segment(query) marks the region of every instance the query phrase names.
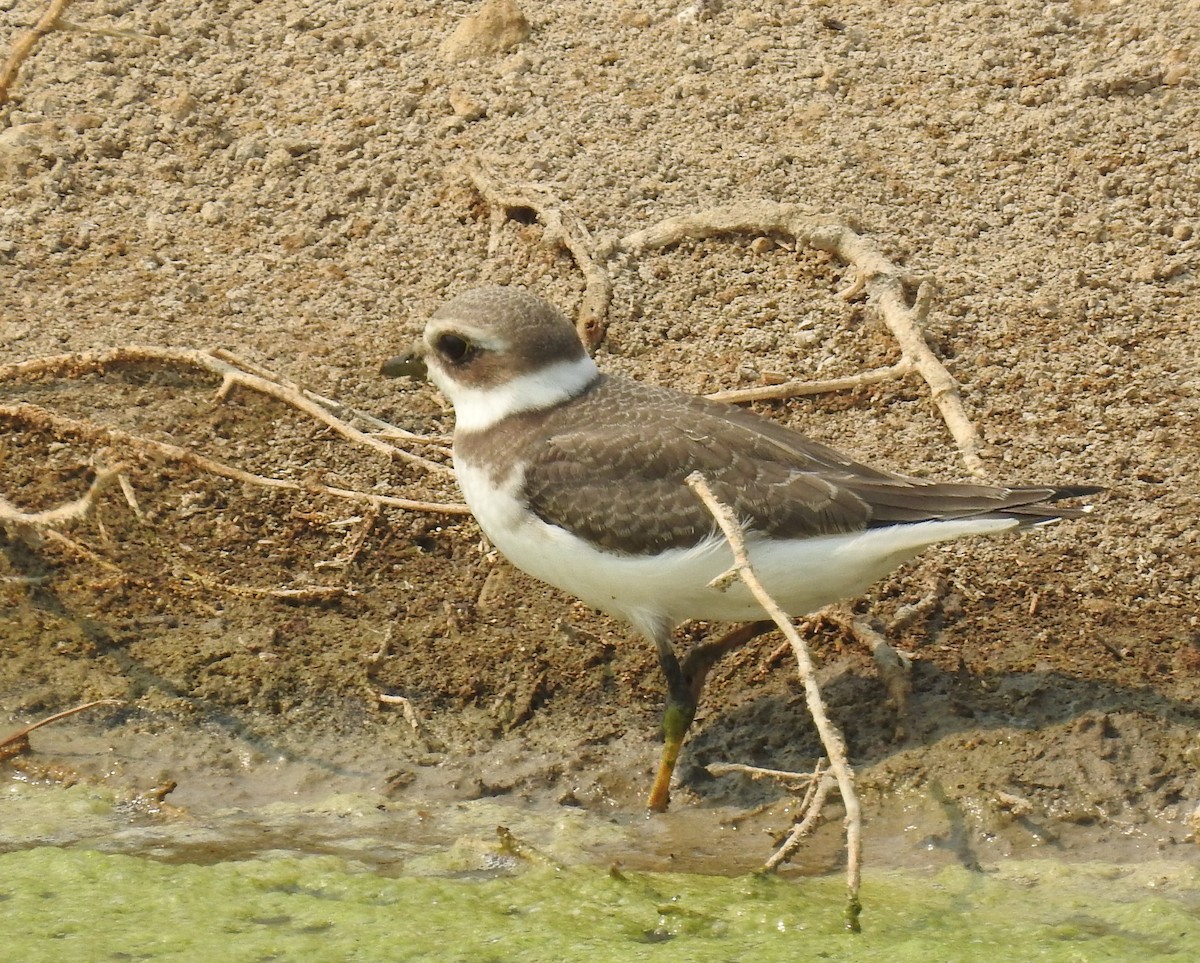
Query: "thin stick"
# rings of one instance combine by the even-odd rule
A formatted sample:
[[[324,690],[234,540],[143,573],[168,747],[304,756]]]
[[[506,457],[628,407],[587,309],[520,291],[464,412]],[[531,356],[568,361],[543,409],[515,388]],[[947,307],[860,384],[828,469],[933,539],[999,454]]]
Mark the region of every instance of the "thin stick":
[[[843,739],[835,725],[829,720],[816,678],[816,671],[806,644],[793,625],[790,618],[764,588],[750,564],[742,532],[732,510],[716,498],[701,472],[694,472],[685,479],[716,520],[730,546],[734,559],[734,567],[713,581],[714,585],[727,584],[730,576],[739,577],[766,613],[776,624],[792,646],[805,692],[807,705],[828,757],[846,810],[848,899],[847,926],[857,932],[860,908],[859,895],[861,876],[862,819],[861,808],[854,785],[854,774],[847,760]]]
[[[28,57],[40,39],[56,29],[62,16],[73,0],[52,0],[45,12],[32,29],[20,37],[14,44],[4,66],[0,70],[0,107],[9,102],[9,87],[16,78],[21,66]]]
[[[454,471],[448,466],[413,454],[353,427],[338,417],[302,389],[281,383],[278,379],[243,370],[227,359],[234,357],[225,352],[219,358],[215,352],[201,350],[139,345],[128,345],[101,352],[85,352],[53,356],[0,366],[0,381],[24,377],[51,375],[75,376],[124,364],[151,363],[199,368],[219,375],[223,380],[217,396],[224,397],[235,386],[245,387],[288,404],[333,429],[347,439],[371,448],[392,458],[403,460],[433,473],[452,477]],[[368,420],[377,428],[399,429],[357,411],[353,414]]]
[[[734,404],[759,401],[776,400],[849,390],[904,377],[914,369],[910,360],[903,359],[894,365],[840,378],[815,381],[794,380],[775,385],[763,385],[741,389],[727,389],[707,394],[708,399]]]
[[[805,815],[791,830],[785,840],[767,860],[763,868],[765,872],[773,872],[794,855],[803,839],[813,831],[830,790],[836,783],[836,779],[826,776],[815,778],[800,808]],[[851,897],[852,904],[857,902],[856,894],[852,892]]]
[[[8,525],[42,531],[85,518],[94,510],[98,497],[119,474],[117,469],[97,469],[96,476],[83,496],[52,509],[28,513],[22,511],[4,498],[0,496],[0,525]]]
[[[25,750],[21,748],[17,748],[15,752],[5,752],[15,747],[20,747],[27,744],[29,734],[42,727],[92,708],[100,706],[120,706],[126,703],[122,700],[109,698],[94,701],[73,707],[37,721],[14,733],[0,740],[0,760]]]
[[[912,691],[911,676],[911,659],[891,645],[884,634],[876,629],[868,620],[858,617],[846,603],[832,603],[812,614],[801,623],[810,630],[822,622],[832,623],[870,650],[888,697],[897,715],[897,727],[893,738],[900,739],[906,738],[908,700]]]
[[[0,405],[0,417],[28,424],[36,429],[49,430],[62,434],[72,434],[163,456],[173,461],[190,465],[211,474],[260,487],[324,494],[347,499],[367,502],[374,505],[395,507],[407,510],[454,515],[470,514],[470,509],[464,504],[421,501],[340,488],[312,482],[301,482],[259,475],[221,463],[183,447],[133,434],[125,431],[67,417],[28,403],[20,403],[13,405]],[[0,502],[0,521],[7,517],[4,503]]]
[[[197,596],[196,588],[210,592],[215,591],[241,597],[278,599],[294,602],[324,602],[348,597],[356,598],[358,593],[350,587],[317,585],[294,589],[268,588],[235,584],[191,570],[173,570],[165,575],[160,574],[151,580],[131,574],[85,545],[56,531],[51,530],[42,533],[42,537],[65,550],[108,571],[123,583],[144,587],[159,586],[165,577],[176,589]]]
[[[772,779],[792,785],[800,785],[806,783],[814,778],[812,774],[754,766],[746,764],[734,763],[710,763],[704,767],[711,775],[718,776],[734,773],[738,773],[749,776],[752,780]]]
[[[985,471],[979,453],[985,446],[965,412],[958,384],[927,345],[922,329],[932,301],[932,285],[922,281],[913,304],[909,305],[903,282],[907,275],[868,240],[835,217],[815,214],[799,205],[754,201],[707,209],[695,213],[671,217],[621,238],[608,240],[597,255],[606,258],[621,253],[637,254],[670,246],[686,239],[698,239],[725,234],[784,235],[818,249],[827,251],[855,266],[857,277],[844,294],[852,297],[864,288],[895,338],[906,360],[910,361],[929,386],[933,400],[954,440],[969,471],[981,476]]]
[[[94,564],[123,579],[128,579],[128,575],[121,567],[105,558],[89,547],[56,531],[48,530],[41,533],[42,537],[48,542],[54,543],[69,552]]]
[[[443,445],[448,442],[441,436],[425,436],[402,429],[374,416],[333,399],[328,398],[263,367],[253,363],[225,349],[217,348],[207,352],[211,357],[228,363],[246,372],[294,391],[313,401],[339,418],[348,421],[352,419],[359,420],[384,436],[410,441],[419,444]]]
[[[415,708],[410,700],[404,696],[378,693],[377,697],[379,702],[386,705],[399,705],[405,719],[414,733],[421,733],[421,720]]]
[[[318,602],[357,597],[358,593],[349,587],[337,586],[314,585],[296,589],[266,588],[231,584],[214,577],[190,570],[173,574],[177,583],[186,586],[193,583],[209,590],[225,592],[234,596],[252,598],[271,598],[299,602]]]
[[[854,635],[868,646],[890,700],[898,717],[896,737],[903,738],[907,728],[906,724],[908,701],[912,691],[909,662],[887,641],[885,636],[864,619],[849,616],[849,626]]]
[[[504,187],[479,158],[470,158],[461,168],[492,209],[492,230],[488,254],[495,253],[500,223],[514,211],[529,210],[541,217],[548,238],[567,247],[585,276],[585,292],[578,314],[577,329],[591,350],[602,340],[613,288],[605,263],[622,254],[636,255],[690,240],[725,234],[785,235],[817,249],[827,251],[849,263],[855,270],[854,280],[838,295],[848,300],[865,291],[902,349],[902,365],[859,376],[845,387],[867,384],[904,374],[911,365],[927,383],[933,401],[957,445],[968,470],[977,475],[987,474],[980,453],[985,445],[965,412],[959,385],[929,347],[922,330],[932,303],[933,285],[922,280],[911,305],[903,284],[910,276],[882,254],[874,244],[836,217],[815,214],[799,205],[762,201],[744,202],[668,218],[636,232],[595,244],[585,226],[540,186],[525,187],[526,194]],[[721,400],[736,401],[771,399],[843,388],[823,386],[809,390],[802,381],[780,386],[766,386],[716,394]]]
[[[492,235],[489,241],[489,254],[494,254],[498,241],[498,228],[504,217],[514,211],[527,210],[534,212],[543,223],[547,239],[566,248],[584,276],[585,288],[577,314],[577,329],[588,350],[594,350],[603,340],[607,325],[607,315],[612,296],[612,282],[602,260],[594,255],[595,244],[585,225],[556,198],[543,188],[531,185],[514,190],[504,188],[494,173],[477,157],[471,157],[460,166],[462,170],[492,210]]]

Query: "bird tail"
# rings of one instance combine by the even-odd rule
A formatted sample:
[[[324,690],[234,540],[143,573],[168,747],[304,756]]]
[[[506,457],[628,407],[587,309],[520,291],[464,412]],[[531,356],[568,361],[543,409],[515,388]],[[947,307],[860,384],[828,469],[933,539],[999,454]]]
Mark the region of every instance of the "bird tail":
[[[1058,505],[1059,501],[1083,497],[1102,492],[1104,488],[1097,486],[1066,486],[1049,489],[1049,493],[1034,501],[1009,507],[996,512],[994,517],[1010,517],[1016,519],[1021,527],[1041,525],[1064,519],[1077,518],[1092,512],[1095,506],[1089,504],[1069,506]],[[1032,489],[1044,493],[1047,489]]]
[[[1061,505],[1057,502],[1097,493],[1103,489],[1093,486],[1036,486],[998,487],[966,483],[917,483],[899,484],[872,480],[856,484],[855,489],[872,507],[871,527],[939,520],[988,519],[1015,521],[1022,527],[1044,524],[1062,519],[1079,517],[1093,510],[1091,505]]]

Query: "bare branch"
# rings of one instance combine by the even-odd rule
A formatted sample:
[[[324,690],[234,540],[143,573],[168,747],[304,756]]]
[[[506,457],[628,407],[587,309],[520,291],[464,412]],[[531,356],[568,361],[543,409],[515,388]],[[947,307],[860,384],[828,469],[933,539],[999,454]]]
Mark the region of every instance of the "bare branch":
[[[710,763],[705,768],[711,775],[718,776],[737,773],[749,776],[753,780],[772,779],[788,785],[797,787],[807,785],[814,779],[813,774],[767,768],[737,763]]]
[[[386,705],[396,705],[401,708],[404,718],[414,733],[421,734],[421,721],[418,713],[410,700],[403,696],[384,693],[377,693],[379,703]]]
[[[4,498],[0,496],[0,525],[9,525],[19,528],[28,528],[39,532],[86,518],[94,509],[99,495],[111,482],[119,477],[119,471],[115,469],[104,469],[98,468],[94,479],[86,493],[79,498],[53,509],[30,513],[23,512]]]
[[[211,474],[260,487],[315,493],[408,510],[453,515],[470,514],[466,504],[421,501],[340,488],[313,482],[301,482],[259,475],[221,463],[183,447],[137,435],[117,429],[71,418],[28,403],[19,403],[14,405],[0,405],[0,418],[23,422],[35,428],[63,434],[72,434],[108,444],[123,446],[147,453],[152,453],[176,462],[190,465]]]
[[[292,602],[321,602],[357,597],[357,592],[349,587],[343,586],[312,585],[299,588],[266,588],[233,584],[216,577],[189,570],[181,573],[172,573],[175,579],[182,587],[191,583],[209,590],[219,591],[239,597],[280,599]]]
[[[932,285],[922,280],[913,304],[909,305],[904,287],[905,273],[883,255],[872,242],[841,221],[828,215],[818,215],[798,205],[759,201],[719,207],[669,218],[619,239],[609,240],[601,250],[603,258],[620,253],[636,254],[669,246],[684,240],[731,234],[780,234],[831,253],[855,266],[856,280],[841,294],[848,299],[864,289],[901,348],[904,359],[912,364],[929,386],[932,398],[959,449],[967,468],[978,476],[985,473],[979,453],[985,446],[965,412],[958,384],[930,349],[921,330],[932,300]]]
[[[0,381],[41,376],[61,376],[74,377],[126,364],[151,363],[195,368],[219,375],[223,381],[218,396],[223,398],[234,387],[244,387],[288,404],[333,429],[347,439],[371,448],[391,458],[402,460],[436,474],[450,477],[453,473],[449,466],[413,454],[353,427],[333,413],[320,397],[296,386],[284,383],[274,375],[253,373],[238,366],[244,363],[228,352],[211,352],[202,350],[138,345],[129,345],[103,351],[58,355],[0,366]],[[337,405],[344,411],[398,437],[403,434],[400,429],[344,406]]]
[[[778,400],[848,390],[904,377],[913,370],[913,365],[905,358],[897,364],[850,376],[813,382],[809,381],[794,380],[775,385],[763,385],[741,389],[729,389],[706,394],[709,399],[734,404],[771,400]]]
[[[421,445],[446,446],[451,442],[444,436],[427,436],[408,431],[393,425],[368,413],[323,396],[278,374],[251,362],[223,348],[216,348],[207,352],[214,358],[226,362],[243,371],[301,394],[344,421],[360,421],[377,432],[379,437],[397,439]]]
[[[494,254],[498,244],[498,232],[503,220],[514,212],[525,210],[533,212],[543,223],[547,239],[567,249],[584,275],[585,289],[577,314],[577,330],[589,350],[594,350],[603,340],[606,331],[608,311],[612,296],[612,282],[602,260],[595,255],[592,237],[584,224],[556,198],[543,188],[533,185],[524,185],[519,189],[509,189],[502,186],[493,172],[476,156],[461,164],[462,170],[490,207],[493,220],[488,254]]]
[[[98,706],[120,706],[125,704],[123,700],[109,698],[94,701],[73,707],[42,719],[0,740],[0,761],[27,751],[29,734],[37,729]]]
[[[803,839],[814,830],[829,792],[836,784],[836,780],[827,774],[821,775],[818,770],[813,776],[813,780],[806,795],[799,808],[802,817],[794,826],[785,840],[764,864],[764,871],[772,872],[785,863],[794,855]],[[851,902],[855,903],[857,899],[857,892],[851,891]]]
[[[41,38],[45,36],[60,26],[60,19],[73,0],[51,0],[45,12],[32,29],[20,37],[14,44],[6,61],[0,71],[0,107],[9,102],[9,90],[21,67]]]
[[[762,585],[750,563],[741,529],[732,510],[716,498],[701,472],[694,472],[685,479],[717,521],[733,553],[734,565],[729,571],[713,580],[713,585],[719,588],[729,584],[731,576],[740,579],[766,613],[776,624],[792,646],[805,692],[807,706],[821,739],[846,810],[845,824],[847,837],[848,925],[856,930],[861,876],[861,851],[862,821],[861,808],[854,785],[854,774],[847,760],[844,742],[835,725],[829,720],[816,677],[816,671],[807,646],[788,616]]]
[[[914,368],[928,384],[932,399],[957,445],[968,470],[977,475],[986,474],[980,453],[985,446],[965,411],[958,384],[928,346],[922,328],[932,303],[933,285],[922,279],[911,305],[904,287],[910,276],[890,261],[875,245],[837,217],[815,213],[799,205],[762,201],[744,202],[671,217],[631,234],[595,243],[584,225],[544,188],[528,185],[519,190],[503,186],[496,175],[478,158],[471,158],[460,167],[488,204],[493,221],[488,254],[495,254],[502,220],[519,211],[533,212],[544,222],[547,238],[568,248],[585,277],[585,292],[577,316],[577,329],[590,350],[601,342],[613,291],[605,263],[622,254],[635,256],[687,240],[730,234],[781,235],[839,257],[854,267],[854,279],[838,294],[849,301],[864,290],[903,351],[898,365],[846,379],[811,384],[798,381],[715,393],[712,397],[731,402],[776,399],[856,387],[901,376]]]

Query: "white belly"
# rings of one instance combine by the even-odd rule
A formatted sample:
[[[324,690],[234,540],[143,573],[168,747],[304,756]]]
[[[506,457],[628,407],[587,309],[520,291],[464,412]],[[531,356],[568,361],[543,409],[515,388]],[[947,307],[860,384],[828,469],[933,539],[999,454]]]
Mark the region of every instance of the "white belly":
[[[733,565],[732,552],[723,538],[716,537],[692,549],[672,549],[653,556],[632,556],[601,551],[562,528],[548,524],[527,512],[515,497],[520,480],[515,474],[497,491],[486,475],[468,464],[456,463],[456,472],[466,500],[484,532],[510,562],[527,573],[643,630],[662,621],[674,624],[687,620],[740,621],[764,618],[764,612],[739,580],[723,591],[708,584]],[[986,534],[1017,527],[1015,520],[979,518],[900,525],[843,535],[776,541],[751,534],[746,540],[751,564],[767,591],[789,615],[801,616],[839,599],[855,595],[930,544],[972,534]]]

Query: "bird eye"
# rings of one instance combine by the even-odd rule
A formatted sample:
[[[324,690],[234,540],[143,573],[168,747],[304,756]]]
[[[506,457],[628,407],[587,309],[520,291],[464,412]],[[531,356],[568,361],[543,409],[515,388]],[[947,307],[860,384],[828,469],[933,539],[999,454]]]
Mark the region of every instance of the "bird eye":
[[[435,345],[436,349],[440,355],[452,364],[460,364],[470,359],[475,353],[475,349],[465,338],[452,334],[443,334],[437,338]]]

